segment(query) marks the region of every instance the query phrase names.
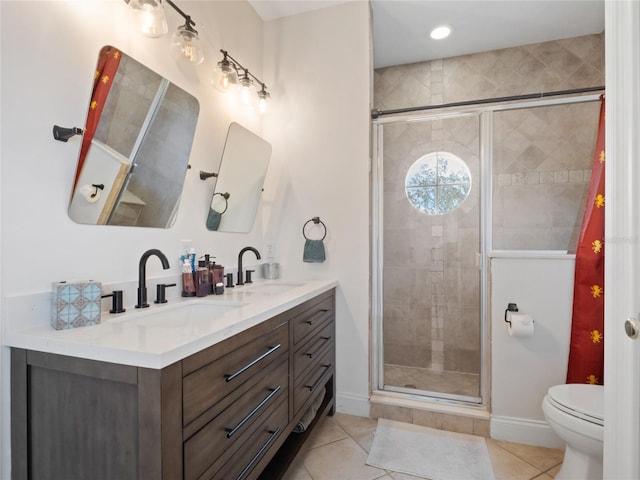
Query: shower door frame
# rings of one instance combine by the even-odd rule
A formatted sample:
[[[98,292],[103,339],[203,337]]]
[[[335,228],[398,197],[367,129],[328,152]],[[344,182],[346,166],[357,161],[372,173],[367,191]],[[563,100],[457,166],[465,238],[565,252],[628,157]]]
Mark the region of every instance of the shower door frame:
[[[371,395],[406,398],[417,400],[479,408],[488,411],[490,398],[490,334],[488,321],[491,317],[489,295],[489,260],[497,252],[492,250],[492,210],[493,112],[500,111],[598,101],[601,94],[590,94],[568,97],[552,98],[475,106],[432,108],[426,110],[379,117],[372,120],[371,217],[371,249],[372,253],[371,268],[372,272],[371,287]],[[424,122],[465,116],[479,116],[480,209],[478,267],[480,271],[480,398],[451,395],[424,395],[398,389],[392,391],[384,389],[383,301],[383,170],[383,130],[385,124]]]

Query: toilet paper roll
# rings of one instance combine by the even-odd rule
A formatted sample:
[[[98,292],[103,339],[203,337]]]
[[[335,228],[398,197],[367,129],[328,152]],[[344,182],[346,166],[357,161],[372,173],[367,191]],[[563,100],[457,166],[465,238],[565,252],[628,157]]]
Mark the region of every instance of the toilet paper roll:
[[[80,194],[86,201],[90,203],[94,203],[99,200],[101,196],[102,190],[95,187],[89,184],[85,184],[80,187]]]
[[[507,313],[507,321],[509,321],[508,327],[509,335],[512,336],[524,337],[533,336],[534,332],[534,322],[530,315],[508,312]]]

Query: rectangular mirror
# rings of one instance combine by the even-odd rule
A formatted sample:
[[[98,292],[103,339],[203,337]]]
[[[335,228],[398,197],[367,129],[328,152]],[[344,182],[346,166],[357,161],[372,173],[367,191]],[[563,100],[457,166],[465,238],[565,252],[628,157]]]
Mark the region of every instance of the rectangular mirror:
[[[257,135],[236,123],[231,123],[228,131],[214,192],[210,206],[206,223],[207,229],[212,231],[245,233],[250,232],[253,226],[263,187],[272,148],[270,144]]]
[[[187,169],[199,112],[199,104],[196,98],[114,47],[105,45],[100,51],[94,79],[94,83],[68,214],[73,221],[84,224],[169,228],[175,220]]]

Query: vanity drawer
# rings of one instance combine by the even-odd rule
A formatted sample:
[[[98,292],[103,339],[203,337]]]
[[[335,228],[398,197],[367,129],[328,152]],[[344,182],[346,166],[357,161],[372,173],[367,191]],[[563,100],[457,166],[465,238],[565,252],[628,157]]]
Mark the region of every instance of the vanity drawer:
[[[246,480],[255,479],[261,474],[253,469],[269,451],[282,434],[286,435],[289,433],[286,429],[288,421],[288,403],[285,398],[276,408],[269,417],[264,419],[255,430],[238,441],[236,451],[231,455],[225,455],[228,459],[222,468],[211,477],[207,475],[201,478],[211,478],[215,480]]]
[[[183,425],[187,425],[255,374],[277,360],[287,356],[288,350],[288,323],[283,324],[235,350],[187,375],[183,379]]]
[[[294,367],[294,379],[298,379],[306,370],[324,354],[326,349],[331,347],[334,343],[334,322],[330,321],[315,334],[311,335],[307,342],[296,350],[293,363]]]
[[[291,320],[293,327],[293,340],[296,345],[303,341],[305,337],[330,320],[334,319],[334,299],[333,295],[327,295],[319,302],[315,304],[310,308],[301,313]]]
[[[334,361],[333,349],[329,349],[318,359],[316,364],[312,366],[300,380],[296,379],[296,384],[294,388],[294,415],[300,410],[310,397],[315,396],[335,370]]]
[[[220,456],[227,451],[233,451],[244,448],[244,442],[239,440],[253,432],[259,423],[258,419],[272,411],[282,400],[287,398],[288,388],[288,361],[284,361],[271,373],[261,378],[255,386],[234,402],[225,410],[202,428],[184,443],[184,453],[185,479],[189,480],[198,478],[213,465]],[[284,402],[285,406],[285,424],[288,417],[288,402]]]

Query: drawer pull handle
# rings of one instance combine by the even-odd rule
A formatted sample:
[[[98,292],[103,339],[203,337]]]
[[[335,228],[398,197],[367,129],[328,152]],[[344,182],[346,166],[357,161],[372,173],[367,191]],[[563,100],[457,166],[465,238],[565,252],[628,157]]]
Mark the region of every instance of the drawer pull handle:
[[[233,428],[225,428],[226,433],[226,437],[229,438],[233,435],[253,416],[262,408],[281,390],[281,385],[273,389],[270,389],[271,391],[260,403]]]
[[[305,387],[312,391],[320,384],[320,382],[324,375],[324,372],[316,381],[314,384],[310,385],[305,385]],[[322,367],[325,371],[329,369],[332,365],[330,364],[325,364],[327,365],[322,365]]]
[[[226,382],[229,382],[246,371],[247,370],[274,352],[281,347],[281,343],[277,345],[269,348],[269,350],[252,361],[234,373],[232,374],[225,374]]]
[[[304,322],[311,326],[312,325],[320,318],[322,318],[326,312],[331,311],[328,309],[321,309],[319,312],[314,315],[311,319]]]
[[[330,340],[332,338],[329,336],[324,336],[320,338],[323,341],[318,348],[316,348],[314,352],[310,352],[306,353],[306,356],[311,359],[315,355],[322,349],[326,341]]]
[[[254,456],[242,471],[236,478],[236,480],[241,480],[250,471],[257,460],[261,457],[264,452],[278,435],[280,432],[280,427],[278,427],[274,430],[269,430],[270,436],[265,443]]]

